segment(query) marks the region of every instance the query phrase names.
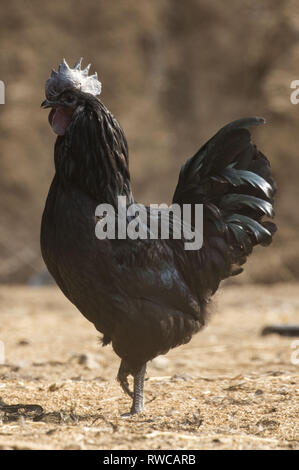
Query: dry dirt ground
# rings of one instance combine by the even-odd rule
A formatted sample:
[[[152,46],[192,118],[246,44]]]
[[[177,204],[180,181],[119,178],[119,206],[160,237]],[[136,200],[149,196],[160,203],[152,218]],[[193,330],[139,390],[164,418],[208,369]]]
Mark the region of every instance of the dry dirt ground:
[[[165,357],[159,357],[149,365],[146,386],[146,413],[130,418],[122,418],[121,414],[129,410],[130,402],[115,381],[119,360],[110,347],[102,348],[99,344],[97,332],[54,287],[44,288],[0,287],[0,338],[5,346],[5,361],[0,367],[0,413],[2,422],[0,426],[0,449],[292,449],[299,448],[299,398],[298,365],[292,364],[291,356],[299,358],[292,338],[284,338],[273,335],[261,337],[260,332],[264,325],[274,323],[298,323],[299,304],[298,285],[281,284],[269,287],[252,286],[248,287],[226,286],[217,294],[212,316],[207,328],[192,339],[191,343],[172,351]]]

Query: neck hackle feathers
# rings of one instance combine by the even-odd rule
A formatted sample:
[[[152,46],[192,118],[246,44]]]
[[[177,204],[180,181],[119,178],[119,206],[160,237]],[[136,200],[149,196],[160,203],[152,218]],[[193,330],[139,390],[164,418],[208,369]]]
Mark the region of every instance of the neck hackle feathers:
[[[100,94],[102,86],[98,78],[97,73],[88,76],[90,64],[82,70],[81,68],[82,58],[80,58],[76,63],[73,68],[69,67],[69,66],[64,58],[58,68],[58,71],[52,69],[51,77],[47,80],[45,89],[47,98],[52,98],[64,91],[66,89],[71,88],[79,90],[96,96]]]

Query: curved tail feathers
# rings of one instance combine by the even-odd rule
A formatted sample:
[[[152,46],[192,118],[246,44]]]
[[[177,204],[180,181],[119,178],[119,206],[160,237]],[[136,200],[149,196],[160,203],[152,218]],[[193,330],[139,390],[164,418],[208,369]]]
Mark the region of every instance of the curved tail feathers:
[[[267,245],[271,243],[272,237],[276,230],[276,225],[269,221],[263,221],[264,217],[273,218],[274,214],[273,201],[276,189],[275,183],[271,176],[269,161],[257,148],[252,142],[248,127],[265,123],[264,119],[257,117],[239,119],[229,124],[224,127],[204,145],[200,148],[198,152],[183,165],[173,199],[173,203],[184,204],[203,204],[204,210],[204,222],[203,231],[204,241],[202,257],[207,263],[207,250],[216,265],[218,259],[219,281],[224,278],[242,272],[242,266],[255,245]]]

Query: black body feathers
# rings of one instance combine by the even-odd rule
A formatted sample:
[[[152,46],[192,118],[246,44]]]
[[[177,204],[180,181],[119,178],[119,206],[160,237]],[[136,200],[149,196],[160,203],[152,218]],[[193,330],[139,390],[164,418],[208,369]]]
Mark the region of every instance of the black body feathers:
[[[97,205],[104,202],[116,205],[117,195],[126,196],[128,204],[133,201],[128,166],[128,150],[125,137],[119,125],[102,103],[87,94],[85,102],[76,112],[65,136],[58,137],[55,149],[56,174],[49,193],[42,221],[41,240],[42,253],[49,270],[65,294],[104,336],[104,344],[111,342],[116,353],[124,360],[132,373],[149,360],[190,339],[205,323],[206,305],[222,279],[240,272],[245,261],[255,244],[268,245],[276,228],[273,223],[263,221],[263,216],[272,217],[275,188],[267,158],[252,144],[248,127],[264,123],[261,118],[250,118],[236,121],[224,127],[211,139],[182,167],[173,199],[174,203],[204,204],[204,245],[199,251],[185,251],[183,240],[98,240],[95,235],[95,210]]]

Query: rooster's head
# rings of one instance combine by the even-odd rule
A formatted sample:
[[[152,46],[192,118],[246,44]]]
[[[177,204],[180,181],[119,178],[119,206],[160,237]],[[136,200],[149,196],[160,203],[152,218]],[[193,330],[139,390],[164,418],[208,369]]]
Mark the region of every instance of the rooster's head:
[[[90,63],[85,69],[81,70],[82,57],[75,65],[74,68],[70,68],[64,58],[57,71],[53,70],[49,79],[47,80],[45,88],[46,100],[40,105],[44,108],[51,108],[49,116],[49,122],[55,133],[59,135],[64,135],[72,120],[74,114],[78,107],[83,106],[86,99],[95,97],[101,93],[101,84],[98,79],[97,74],[92,75],[88,75]]]

